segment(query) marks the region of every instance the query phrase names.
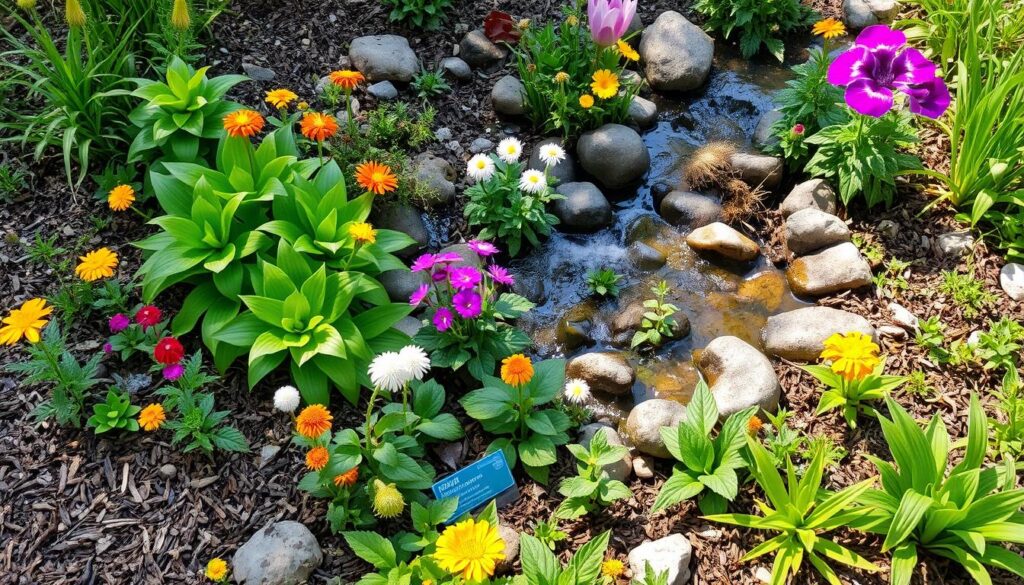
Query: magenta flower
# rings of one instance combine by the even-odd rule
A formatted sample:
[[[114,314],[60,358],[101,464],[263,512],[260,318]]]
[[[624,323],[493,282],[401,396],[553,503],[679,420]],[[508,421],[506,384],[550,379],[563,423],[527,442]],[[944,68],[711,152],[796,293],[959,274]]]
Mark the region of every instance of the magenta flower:
[[[111,333],[119,333],[131,325],[131,321],[129,317],[123,314],[119,313],[112,316],[108,322]]]
[[[597,45],[604,47],[612,46],[621,38],[628,28],[636,12],[637,0],[588,0],[588,20],[592,38]]]
[[[428,284],[421,284],[414,292],[410,297],[409,303],[413,306],[417,306],[425,299],[429,292],[430,288]]]
[[[480,295],[474,290],[462,290],[453,295],[452,300],[455,310],[461,318],[470,319],[475,318],[481,314],[482,300]]]
[[[163,368],[162,373],[165,380],[174,381],[180,378],[184,372],[184,366],[179,363],[167,365],[167,366]]]
[[[515,279],[508,270],[498,265],[493,265],[489,267],[488,272],[493,280],[498,283],[509,286],[514,285]]]
[[[828,72],[828,81],[834,85],[845,86],[845,101],[855,112],[878,118],[891,110],[894,104],[894,91],[900,91],[909,97],[910,112],[932,118],[939,118],[949,106],[951,99],[950,94],[943,80],[936,76],[937,67],[918,50],[910,47],[904,47],[906,38],[903,32],[891,29],[884,25],[874,25],[866,28],[859,34],[853,47],[838,57],[830,66]]]
[[[469,266],[452,268],[449,272],[449,281],[455,290],[462,290],[474,288],[480,283],[482,276],[480,272],[476,268]]]
[[[431,273],[431,277],[434,282],[441,282],[445,281],[448,277],[449,271],[449,267],[442,265],[435,268]]]
[[[435,263],[459,263],[465,261],[458,253],[452,252],[447,252],[439,254],[434,257]]]
[[[415,259],[410,268],[411,272],[419,272],[431,269],[437,262],[436,258],[433,254],[427,253]]]
[[[103,349],[104,353],[109,354],[113,352],[113,347],[111,343],[108,342],[103,345]]]
[[[467,246],[479,256],[486,257],[499,253],[499,249],[493,244],[486,241],[472,240],[467,243]]]
[[[439,332],[445,332],[450,328],[453,322],[453,314],[447,307],[441,307],[437,309],[433,318],[433,323]]]

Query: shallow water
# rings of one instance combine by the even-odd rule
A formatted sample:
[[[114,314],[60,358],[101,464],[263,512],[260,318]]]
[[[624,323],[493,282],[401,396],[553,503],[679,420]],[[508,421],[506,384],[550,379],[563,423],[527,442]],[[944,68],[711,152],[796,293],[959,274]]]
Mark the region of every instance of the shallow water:
[[[762,113],[772,108],[771,92],[783,87],[790,74],[788,68],[772,63],[756,64],[719,50],[709,82],[701,93],[676,99],[658,97],[659,119],[657,126],[642,135],[651,155],[651,168],[634,192],[614,194],[615,219],[612,226],[595,234],[579,235],[556,233],[540,248],[512,264],[518,278],[543,282],[547,301],[521,319],[519,325],[532,335],[541,357],[569,357],[586,351],[620,350],[612,346],[610,321],[627,306],[651,297],[649,289],[663,278],[671,288],[667,301],[677,305],[690,321],[691,333],[683,339],[665,345],[652,354],[629,352],[628,358],[637,371],[633,402],[656,396],[687,402],[700,375],[692,363],[694,354],[719,335],[734,335],[760,347],[759,332],[768,316],[806,305],[790,293],[784,274],[762,258],[746,264],[721,263],[696,254],[685,244],[685,233],[666,224],[654,210],[652,187],[661,183],[675,188],[680,182],[680,168],[695,149],[712,140],[728,140],[745,149]],[[619,299],[603,300],[592,297],[586,284],[586,273],[604,266],[626,276]],[[638,240],[667,255],[667,264],[656,271],[637,268],[627,255],[627,247]],[[593,341],[579,348],[566,347],[566,328],[585,331]],[[631,401],[605,402],[600,410],[613,416],[629,409]]]

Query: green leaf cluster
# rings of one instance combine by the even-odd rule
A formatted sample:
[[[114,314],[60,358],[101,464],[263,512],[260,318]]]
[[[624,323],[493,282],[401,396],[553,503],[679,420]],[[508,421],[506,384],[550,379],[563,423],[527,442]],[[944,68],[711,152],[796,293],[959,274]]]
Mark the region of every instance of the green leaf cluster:
[[[182,376],[171,385],[157,390],[157,394],[164,397],[163,405],[168,411],[168,419],[164,427],[174,432],[171,441],[173,445],[184,443],[183,453],[199,450],[208,455],[219,449],[223,451],[244,453],[250,450],[249,443],[243,434],[235,427],[225,423],[232,413],[228,410],[215,410],[215,398],[211,392],[200,392],[201,388],[217,380],[216,377],[206,374],[203,369],[201,352],[197,352],[184,362],[184,371]]]
[[[773,154],[782,154],[791,168],[796,168],[806,162],[808,154],[806,139],[821,129],[844,121],[848,116],[848,110],[840,106],[843,99],[843,89],[828,83],[827,72],[833,58],[821,48],[812,48],[808,60],[791,68],[794,78],[786,82],[786,87],[773,94],[774,102],[781,116],[771,127],[771,136],[779,138],[766,149]],[[790,131],[798,124],[804,125],[804,136],[793,136]]]
[[[595,585],[601,580],[601,566],[605,556],[611,533],[607,531],[592,538],[578,549],[564,567],[551,550],[537,538],[528,534],[523,534],[521,538],[521,562],[523,575],[528,585]]]
[[[615,297],[619,295],[620,288],[619,286],[625,276],[616,273],[612,268],[601,268],[588,272],[586,279],[587,284],[590,290],[595,294],[602,297],[608,296]]]
[[[99,434],[114,430],[126,430],[132,432],[139,431],[139,425],[135,417],[141,410],[141,407],[132,404],[129,396],[115,388],[110,388],[104,402],[93,405],[93,414],[87,421],[87,426],[94,428],[94,433]]]
[[[416,28],[431,31],[438,30],[447,18],[446,11],[451,8],[451,0],[381,0],[383,5],[391,8],[389,19],[393,22],[401,22],[412,26]]]
[[[636,348],[646,344],[652,347],[658,347],[666,340],[675,338],[677,324],[673,316],[679,309],[675,304],[664,302],[669,291],[667,283],[663,280],[650,289],[655,298],[643,301],[643,306],[646,310],[643,314],[641,322],[641,328],[635,332],[631,342],[631,347]]]
[[[886,365],[883,359],[870,374],[859,380],[847,380],[827,366],[821,365],[799,366],[827,387],[827,390],[823,392],[815,414],[821,414],[838,408],[842,410],[843,416],[850,428],[856,428],[858,414],[863,413],[873,416],[876,410],[868,403],[881,400],[907,381],[906,376],[887,375],[882,373]]]
[[[750,58],[759,52],[762,45],[781,62],[784,56],[784,44],[780,36],[784,36],[812,22],[818,16],[815,12],[802,4],[799,0],[698,0],[692,8],[707,18],[705,25],[710,30],[721,32],[726,39],[733,39],[733,33],[738,31],[740,50],[745,58]]]
[[[556,518],[567,519],[575,519],[601,507],[605,507],[618,500],[632,497],[632,492],[623,482],[610,478],[605,470],[606,466],[621,462],[628,453],[628,449],[620,445],[610,445],[606,433],[602,430],[598,430],[591,439],[588,448],[575,444],[567,445],[570,451],[577,460],[577,475],[563,480],[558,492],[566,498],[555,511]]]

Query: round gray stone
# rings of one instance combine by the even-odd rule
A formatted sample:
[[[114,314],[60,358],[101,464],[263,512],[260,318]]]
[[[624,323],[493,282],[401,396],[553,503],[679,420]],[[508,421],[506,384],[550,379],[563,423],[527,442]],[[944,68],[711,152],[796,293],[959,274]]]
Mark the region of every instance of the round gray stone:
[[[354,38],[351,44],[349,56],[354,66],[371,82],[388,81],[410,82],[419,71],[419,62],[407,39],[397,35],[373,35]]]
[[[578,378],[586,381],[592,390],[615,396],[628,395],[635,380],[635,373],[623,354],[612,352],[593,352],[583,354],[571,359],[566,366],[566,378]]]
[[[472,78],[472,71],[468,63],[464,60],[458,57],[448,57],[442,60],[441,65],[442,69],[450,76],[459,80],[468,80]]]
[[[693,229],[719,221],[722,216],[722,206],[715,198],[698,193],[686,191],[672,191],[663,198],[659,207],[661,216],[668,222],[677,227],[687,229]]]
[[[806,254],[822,248],[851,240],[851,232],[848,226],[840,219],[833,215],[814,208],[807,208],[795,212],[787,218],[784,227],[785,242],[790,251],[797,255]]]
[[[607,199],[595,185],[587,182],[573,182],[559,185],[555,191],[565,198],[556,200],[552,203],[552,213],[561,220],[557,228],[562,231],[588,233],[593,232],[611,225],[613,218],[612,208]]]
[[[779,209],[783,217],[788,217],[797,211],[807,208],[815,208],[830,214],[835,214],[837,209],[835,191],[822,179],[811,179],[795,186],[780,205]]]
[[[778,157],[748,153],[734,153],[730,158],[731,165],[743,181],[752,187],[761,187],[768,190],[776,189],[781,182],[783,174],[783,160]]]
[[[660,458],[671,458],[671,454],[666,447],[660,431],[662,427],[676,427],[685,415],[686,410],[684,406],[677,401],[654,398],[639,403],[631,410],[623,427],[623,433],[630,443],[641,453]]]
[[[449,162],[430,153],[422,153],[413,160],[414,169],[413,175],[418,187],[426,187],[426,193],[419,197],[419,203],[426,207],[431,208],[449,203],[454,197],[456,193],[456,188],[453,181],[456,177],[456,171]]]
[[[824,341],[835,333],[859,332],[874,338],[876,334],[875,330],[865,318],[850,312],[823,306],[814,306],[797,309],[769,317],[761,332],[761,341],[765,351],[771,355],[793,361],[816,361],[824,347]]]
[[[315,536],[303,524],[293,521],[281,521],[269,525],[258,531],[235,552],[232,562],[233,575],[236,582],[246,585],[295,585],[305,582],[322,561],[323,555]]]
[[[482,30],[474,30],[467,33],[459,44],[459,57],[472,67],[483,67],[501,60],[507,55],[507,50],[489,40]]]
[[[707,79],[711,69],[714,51],[714,40],[700,28],[675,11],[667,11],[659,15],[653,24],[644,29],[639,48],[645,76],[649,85],[656,91],[690,91],[701,87]]]
[[[786,272],[787,279],[793,292],[798,295],[820,296],[832,293],[859,288],[872,284],[872,275],[870,266],[853,243],[847,242],[827,248],[815,253],[798,258],[791,263]]]
[[[498,80],[494,86],[491,93],[492,105],[496,113],[512,116],[522,115],[525,111],[525,90],[520,80],[512,75],[506,75]]]
[[[737,337],[723,336],[715,339],[701,352],[697,364],[702,373],[710,383],[709,390],[715,399],[721,419],[752,406],[757,406],[764,411],[775,412],[782,390],[771,362],[759,351],[751,345]]]
[[[650,158],[647,148],[639,134],[631,128],[618,124],[607,124],[581,136],[577,144],[577,151],[581,166],[598,180],[602,186],[615,189],[627,186],[643,176],[650,166]]]

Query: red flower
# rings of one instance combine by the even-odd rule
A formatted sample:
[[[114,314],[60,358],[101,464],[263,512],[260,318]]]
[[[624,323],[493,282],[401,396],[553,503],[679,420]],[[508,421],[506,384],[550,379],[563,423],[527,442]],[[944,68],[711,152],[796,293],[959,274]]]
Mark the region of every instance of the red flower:
[[[171,365],[179,363],[184,356],[184,348],[178,340],[172,337],[165,337],[158,342],[154,348],[154,356],[157,362],[166,365]]]
[[[162,313],[157,307],[150,305],[145,305],[135,315],[135,321],[144,328],[157,325],[161,321]]]
[[[805,131],[805,126],[799,123],[794,125],[792,129],[793,136],[802,136]]]

